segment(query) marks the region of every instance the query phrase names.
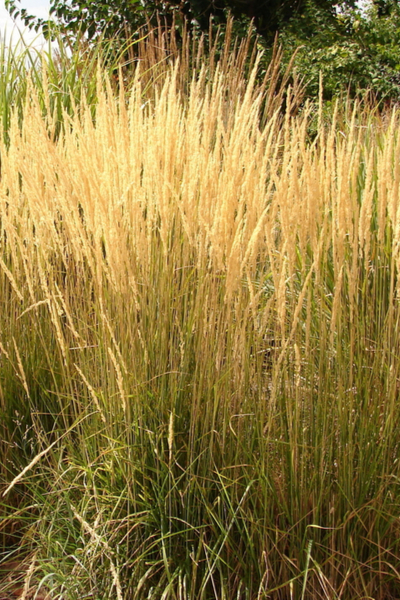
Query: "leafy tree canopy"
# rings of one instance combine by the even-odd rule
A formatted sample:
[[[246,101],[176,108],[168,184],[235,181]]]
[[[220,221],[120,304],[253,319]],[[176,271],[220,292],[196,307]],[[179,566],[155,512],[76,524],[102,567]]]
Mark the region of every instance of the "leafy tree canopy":
[[[296,48],[301,47],[297,55],[295,64],[299,73],[308,83],[308,96],[318,96],[319,79],[320,71],[323,75],[325,99],[333,98],[342,92],[349,92],[351,96],[370,90],[377,100],[400,101],[400,7],[397,2],[390,0],[377,0],[363,10],[347,8],[338,13],[335,19],[331,19],[313,3],[309,2],[304,12],[300,15],[294,16],[281,33],[280,39],[283,44],[288,60]]]
[[[178,23],[184,19],[188,22],[204,31],[208,30],[211,16],[216,24],[225,23],[229,12],[238,20],[253,20],[256,30],[265,40],[270,41],[278,30],[296,16],[302,15],[307,7],[307,0],[115,0],[111,1],[97,0],[50,0],[50,14],[70,32],[84,31],[91,40],[101,32],[108,38],[127,29],[134,31],[149,20],[155,20],[157,14],[165,18],[171,24],[174,16]],[[6,7],[12,16],[21,18],[27,26],[42,30],[45,34],[49,32],[49,22],[30,15],[23,5],[23,0],[5,0]],[[354,7],[356,0],[314,0],[315,5],[329,16],[336,14],[336,6]],[[387,0],[376,0],[382,2]]]

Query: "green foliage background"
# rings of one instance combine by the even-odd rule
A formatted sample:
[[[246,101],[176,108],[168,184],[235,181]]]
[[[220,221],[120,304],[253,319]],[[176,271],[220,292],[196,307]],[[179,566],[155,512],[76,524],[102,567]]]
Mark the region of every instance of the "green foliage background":
[[[308,95],[315,97],[318,93],[320,71],[323,76],[325,98],[330,99],[344,92],[349,92],[351,96],[371,90],[374,100],[397,101],[400,96],[400,9],[397,3],[391,4],[387,13],[382,15],[378,5],[373,4],[363,11],[353,9],[340,12],[334,17],[319,9],[313,2],[309,2],[306,10],[299,16],[294,17],[280,36],[288,59],[297,47],[301,47],[296,58],[296,64],[299,74],[306,79]]]

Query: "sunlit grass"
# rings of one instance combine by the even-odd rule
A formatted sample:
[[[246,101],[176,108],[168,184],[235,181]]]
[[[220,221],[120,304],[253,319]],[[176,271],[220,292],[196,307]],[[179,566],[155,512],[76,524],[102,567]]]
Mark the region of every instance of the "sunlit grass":
[[[399,312],[398,308],[399,222],[399,117],[395,111],[390,122],[364,113],[357,107],[345,117],[334,113],[328,125],[321,115],[313,140],[308,136],[315,109],[306,106],[299,116],[291,116],[299,97],[285,96],[272,69],[262,85],[257,83],[257,58],[246,80],[233,65],[198,64],[195,76],[184,78],[182,62],[172,61],[152,80],[143,64],[131,73],[128,89],[116,91],[107,74],[92,68],[93,103],[66,87],[64,97],[80,109],[58,113],[58,103],[51,103],[51,67],[40,71],[21,101],[11,108],[1,152],[0,212],[0,367],[2,518],[3,559],[22,555],[54,598],[305,599],[397,598],[399,591]]]

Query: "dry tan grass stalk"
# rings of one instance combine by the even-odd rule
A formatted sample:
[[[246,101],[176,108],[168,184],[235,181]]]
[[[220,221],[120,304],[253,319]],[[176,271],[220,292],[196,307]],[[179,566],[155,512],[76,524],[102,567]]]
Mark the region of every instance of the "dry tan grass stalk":
[[[32,310],[44,304],[49,304],[49,300],[48,299],[44,299],[46,300],[43,300],[36,302],[24,310],[18,317],[18,319],[22,318],[23,316]]]
[[[3,493],[2,496],[5,497],[18,482],[23,478],[25,474],[35,466],[67,433],[61,436],[51,444],[45,449],[36,455],[32,461],[14,478]]]
[[[121,353],[121,352],[110,323],[105,313],[102,299],[100,296],[99,301],[101,313],[101,317],[106,326],[109,333],[112,341],[119,360],[126,374],[128,370]]]
[[[1,342],[0,340],[0,352],[5,355],[7,359],[8,359],[10,363],[11,361],[10,357],[8,353]]]
[[[28,595],[30,590],[30,587],[32,576],[35,570],[36,560],[37,553],[34,553],[24,579],[24,584],[21,596],[20,595],[19,600],[27,600]]]
[[[119,364],[111,348],[108,346],[107,350],[110,357],[114,366],[117,376],[117,381],[118,389],[120,394],[123,411],[125,416],[126,416],[127,409],[126,398],[123,383],[123,378],[121,369]]]
[[[172,461],[173,448],[174,440],[174,413],[175,412],[171,411],[169,420],[168,431],[168,438],[169,460],[170,465]]]
[[[17,358],[17,363],[19,371],[19,375],[22,381],[23,385],[23,386],[28,397],[29,398],[30,398],[30,394],[27,382],[25,373],[21,359],[18,349],[18,347],[14,337],[13,336],[13,341],[15,353]]]
[[[94,403],[96,407],[100,414],[103,423],[107,423],[106,418],[98,400],[96,393],[94,389],[90,384],[83,373],[79,367],[75,362],[74,365],[85,384],[90,393]]]
[[[53,297],[56,302],[56,298],[58,298],[62,305],[64,313],[67,319],[69,327],[75,339],[81,342],[85,345],[87,345],[86,341],[85,341],[77,331],[74,325],[73,320],[64,298],[56,282],[54,284],[56,289],[58,293],[56,297],[53,293]]]
[[[71,505],[73,513],[75,517],[79,522],[82,526],[85,531],[90,534],[92,540],[96,541],[99,544],[106,549],[110,563],[110,569],[112,576],[114,585],[116,589],[117,595],[118,600],[123,600],[122,590],[120,582],[118,573],[114,563],[112,557],[113,552],[109,545],[83,517],[81,516],[73,505]]]
[[[118,573],[113,561],[110,558],[110,570],[113,578],[113,582],[116,589],[117,595],[117,599],[119,600],[123,600],[123,597],[122,590]]]
[[[21,302],[23,301],[23,296],[21,292],[19,290],[14,278],[12,274],[5,264],[1,257],[0,258],[0,266],[7,277],[13,289]]]
[[[60,314],[57,308],[57,304],[55,299],[53,297],[53,302],[50,301],[48,304],[50,316],[52,322],[56,333],[56,337],[61,352],[64,359],[65,363],[67,363],[67,346],[65,342],[64,335],[59,322]]]
[[[86,419],[89,416],[87,415],[79,419],[79,421],[64,431],[65,432],[61,435],[45,449],[36,455],[32,461],[14,478],[3,493],[2,496],[6,496],[21,479],[23,479],[24,475],[30,470],[45,456],[49,453],[51,449],[72,431],[76,427]]]

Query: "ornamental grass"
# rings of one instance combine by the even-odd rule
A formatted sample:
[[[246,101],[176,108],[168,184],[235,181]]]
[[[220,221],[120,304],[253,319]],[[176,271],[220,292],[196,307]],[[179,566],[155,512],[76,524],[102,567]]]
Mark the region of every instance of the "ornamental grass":
[[[399,112],[382,117],[357,105],[345,112],[338,105],[327,122],[322,109],[306,103],[298,113],[299,93],[279,84],[278,70],[260,76],[260,57],[255,55],[249,75],[236,63],[198,63],[182,84],[182,60],[169,61],[156,85],[138,60],[126,84],[121,70],[117,87],[100,65],[95,68],[95,102],[83,96],[58,112],[52,101],[48,68],[41,66],[41,88],[30,76],[22,101],[11,108],[1,147],[0,214],[0,561],[25,560],[26,570],[20,575],[23,594],[46,592],[51,599],[186,600],[340,600],[400,597],[399,445],[400,321]],[[3,579],[3,591],[16,583]]]

